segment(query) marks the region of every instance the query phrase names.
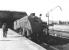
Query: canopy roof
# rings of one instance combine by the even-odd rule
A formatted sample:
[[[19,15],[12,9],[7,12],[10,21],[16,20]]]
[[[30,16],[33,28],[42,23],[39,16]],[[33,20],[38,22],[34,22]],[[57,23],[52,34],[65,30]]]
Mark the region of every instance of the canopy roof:
[[[23,17],[27,15],[27,13],[26,12],[22,12],[10,11],[0,11],[0,26],[1,28],[3,23],[7,23],[9,28],[13,28],[13,23],[14,21]]]
[[[27,15],[27,13],[26,12],[22,12],[10,11],[0,11],[0,21],[10,21],[8,20],[13,21],[14,21],[23,17]]]

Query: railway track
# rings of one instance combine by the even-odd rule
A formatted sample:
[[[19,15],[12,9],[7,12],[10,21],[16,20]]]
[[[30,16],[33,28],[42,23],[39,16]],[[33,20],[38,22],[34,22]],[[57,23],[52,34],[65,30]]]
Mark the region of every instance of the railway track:
[[[69,39],[69,31],[67,31],[55,30],[50,29],[49,32],[50,35],[59,37],[64,38],[65,38]]]

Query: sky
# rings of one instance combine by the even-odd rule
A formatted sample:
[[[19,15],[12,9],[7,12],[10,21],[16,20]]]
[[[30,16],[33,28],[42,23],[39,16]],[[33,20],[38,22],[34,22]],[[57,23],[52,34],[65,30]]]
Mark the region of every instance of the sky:
[[[50,12],[49,13],[49,20],[57,21],[61,20],[62,21],[69,21],[69,8],[68,4],[69,6],[69,1],[67,0],[0,0],[0,10],[6,10],[15,11],[19,11],[24,12],[24,11],[28,13],[28,15],[31,13],[36,13],[36,14],[39,18],[39,14],[43,14],[42,15],[41,19],[44,21],[47,21],[48,17],[46,17],[46,13]],[[61,8],[61,9],[58,7],[57,8],[58,4]],[[53,11],[51,11],[52,8]],[[60,10],[62,9],[62,11]]]

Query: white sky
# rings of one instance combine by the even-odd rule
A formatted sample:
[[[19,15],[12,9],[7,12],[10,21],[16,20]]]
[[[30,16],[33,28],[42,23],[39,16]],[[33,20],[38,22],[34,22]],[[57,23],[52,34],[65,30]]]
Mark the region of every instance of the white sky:
[[[29,15],[31,12],[35,12],[37,16],[41,13],[43,14],[42,18],[45,22],[47,20],[46,15],[47,11],[49,11],[49,10],[54,8],[58,5],[62,7],[62,11],[61,12],[59,8],[56,8],[54,11],[50,12],[50,20],[59,21],[57,20],[65,21],[69,21],[69,8],[68,4],[69,6],[69,1],[67,0],[0,0],[0,10],[5,10],[18,11],[26,11]]]

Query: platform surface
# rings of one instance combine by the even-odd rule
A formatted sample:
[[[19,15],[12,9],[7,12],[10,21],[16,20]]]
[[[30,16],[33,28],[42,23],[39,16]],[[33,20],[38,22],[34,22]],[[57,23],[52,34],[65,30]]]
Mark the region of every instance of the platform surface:
[[[21,35],[18,34],[14,31],[10,29],[8,31],[7,38],[4,38],[3,36],[3,32],[2,31],[4,30],[0,29],[0,50],[46,50],[46,49],[35,43],[26,38],[21,36]]]

